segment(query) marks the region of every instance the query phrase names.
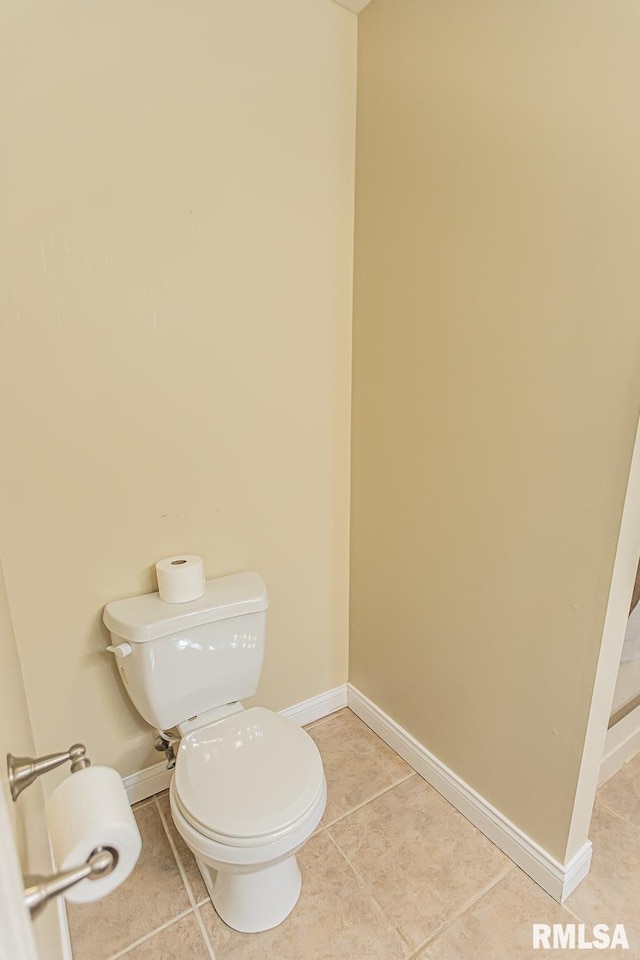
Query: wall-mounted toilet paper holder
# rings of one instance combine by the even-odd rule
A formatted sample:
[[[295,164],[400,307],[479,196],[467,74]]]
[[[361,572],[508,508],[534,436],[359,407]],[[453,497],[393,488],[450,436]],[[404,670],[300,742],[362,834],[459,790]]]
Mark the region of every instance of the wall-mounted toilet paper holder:
[[[85,879],[95,880],[108,875],[117,865],[118,853],[110,847],[97,847],[90,855],[85,864],[50,876],[32,875],[24,875],[24,903],[34,917],[51,898],[63,893],[71,887]],[[15,802],[23,790],[30,785],[41,775],[60,766],[67,761],[71,761],[71,772],[74,773],[89,766],[90,761],[86,754],[86,747],[82,744],[74,744],[66,752],[44,756],[39,758],[7,756],[8,779],[12,798]]]
[[[74,773],[90,765],[90,761],[86,754],[86,747],[82,744],[73,744],[67,752],[48,755],[39,758],[23,757],[14,757],[10,752],[7,756],[7,770],[12,799],[16,801],[23,790],[30,785],[41,775],[60,766],[67,761],[71,761],[71,772]]]
[[[49,876],[33,875],[27,875],[23,877],[24,885],[24,905],[30,910],[32,917],[36,916],[40,909],[51,899],[63,893],[76,884],[85,879],[96,880],[106,876],[114,870],[118,861],[118,855],[116,851],[107,847],[94,850],[84,865]]]

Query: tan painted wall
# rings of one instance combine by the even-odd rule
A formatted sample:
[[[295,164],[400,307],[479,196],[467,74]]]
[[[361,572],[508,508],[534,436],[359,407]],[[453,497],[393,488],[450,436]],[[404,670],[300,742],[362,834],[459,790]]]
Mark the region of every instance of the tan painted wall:
[[[23,681],[6,594],[2,569],[0,565],[0,780],[5,802],[13,828],[15,843],[23,873],[50,874],[52,868],[44,810],[44,799],[41,781],[32,785],[13,803],[9,789],[5,759],[7,754],[33,756],[34,745]],[[42,912],[34,924],[35,937],[42,960],[56,960],[63,955],[56,907],[51,905]]]
[[[180,551],[202,554],[208,577],[254,568],[266,578],[271,599],[266,660],[258,699],[270,708],[283,708],[347,680],[348,492],[356,16],[327,0],[213,0],[114,2],[12,0],[2,8],[0,62],[4,144],[0,175],[7,201],[0,223],[2,341],[0,375],[3,458],[0,505],[0,544],[37,747],[43,752],[85,739],[94,760],[116,765],[123,775],[154,761],[149,730],[130,707],[108,653],[100,615],[106,601],[155,589],[152,563]]]
[[[530,3],[526,0],[431,0],[374,0],[359,18],[354,354],[350,680],[521,828],[559,859],[564,857],[640,400],[640,182],[640,6],[633,0]]]

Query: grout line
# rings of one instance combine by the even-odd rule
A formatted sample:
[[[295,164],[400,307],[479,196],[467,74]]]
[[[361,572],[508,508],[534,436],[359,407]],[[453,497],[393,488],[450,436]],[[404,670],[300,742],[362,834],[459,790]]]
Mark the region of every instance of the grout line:
[[[328,836],[331,842],[332,842],[339,852],[347,862],[362,884],[366,886],[366,883],[363,877],[354,864],[350,860],[345,852],[340,846],[336,839],[328,832]]]
[[[156,802],[155,805],[170,846],[174,856],[182,881],[195,914],[197,922],[207,950],[210,956],[211,960],[215,960],[215,955],[203,922],[198,910],[196,901],[183,864],[172,837],[159,803]]]
[[[569,908],[566,903],[560,905],[562,909],[566,910],[570,915],[580,923],[584,922],[581,917],[577,914],[570,908]]]
[[[369,803],[375,800],[394,789],[397,786],[418,775],[416,771],[410,769],[410,772],[404,777],[378,792],[352,809],[347,813],[333,821],[327,824],[321,829],[316,831],[312,836],[318,835],[325,832],[352,869],[361,882],[366,886],[365,880],[340,846],[336,839],[329,831],[332,827],[346,819],[352,814],[361,809]],[[373,895],[367,887],[367,891],[389,922],[396,929],[393,919],[388,917],[386,913]],[[398,930],[401,939],[406,940],[403,934]]]
[[[194,911],[198,925],[206,947],[210,955],[211,960],[215,960],[215,953],[199,910],[197,907]]]
[[[364,801],[354,807],[346,813],[332,821],[324,825],[321,829],[315,832],[320,833],[331,828],[372,801],[377,799],[414,776],[419,776],[416,771],[411,770],[411,772],[397,781],[381,790]]]
[[[119,958],[124,957],[135,948],[149,940],[157,934],[165,930],[179,921],[183,919],[193,912],[193,908],[189,908],[167,922],[156,928],[154,930],[130,944],[122,950],[110,956],[107,960],[119,960]]]
[[[434,931],[409,954],[407,960],[413,960],[424,947],[431,943],[473,906],[512,872],[517,867],[513,862],[509,862],[501,872],[488,884],[484,887],[470,900],[465,903],[461,908]],[[379,907],[383,914],[411,949],[413,945],[397,926],[393,917],[389,916],[385,909],[375,896],[364,878],[334,837],[329,832],[328,835],[354,872],[366,888],[367,892]]]
[[[355,874],[361,883],[366,893],[377,906],[388,924],[394,928],[401,939],[408,947],[411,951],[412,945],[396,924],[393,918],[389,916],[384,908],[379,902],[373,893],[362,875],[351,861],[334,837],[327,831],[327,835],[330,840]],[[408,953],[407,957],[411,956]]]
[[[629,820],[613,809],[605,802],[601,799],[597,797],[595,802],[594,807],[599,806],[606,810],[612,817],[628,826],[637,833],[640,833],[640,826]],[[571,899],[573,892],[561,906],[565,910],[580,923],[585,922],[567,903]]]
[[[187,895],[193,909],[196,906],[195,899],[192,893],[190,885],[187,878],[185,870],[179,855],[162,811],[158,803],[156,803],[156,808],[179,871]]]
[[[482,889],[469,901],[449,918],[445,921],[420,944],[410,956],[407,960],[414,960],[418,955],[426,946],[430,945],[484,897],[503,881],[516,867],[515,863],[510,862],[501,873]]]
[[[596,799],[596,804],[601,806],[610,814],[618,820],[623,822],[632,828],[633,831],[640,832],[640,826],[628,819],[612,808],[605,802],[600,799]]]

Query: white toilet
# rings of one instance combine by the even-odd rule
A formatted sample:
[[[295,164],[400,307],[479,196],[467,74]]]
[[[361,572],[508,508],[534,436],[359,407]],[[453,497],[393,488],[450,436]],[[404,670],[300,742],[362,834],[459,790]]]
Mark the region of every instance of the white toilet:
[[[295,855],[318,825],[326,805],[326,785],[321,758],[313,739],[293,722],[263,707],[244,708],[240,701],[255,694],[261,672],[268,601],[265,584],[256,573],[244,573],[207,581],[205,594],[198,600],[177,604],[164,603],[155,593],[107,604],[103,619],[111,634],[117,665],[130,698],[146,721],[161,731],[176,730],[180,741],[170,791],[171,813],[177,829],[194,854],[218,914],[230,926],[245,933],[270,929],[284,920],[296,904],[302,883]]]

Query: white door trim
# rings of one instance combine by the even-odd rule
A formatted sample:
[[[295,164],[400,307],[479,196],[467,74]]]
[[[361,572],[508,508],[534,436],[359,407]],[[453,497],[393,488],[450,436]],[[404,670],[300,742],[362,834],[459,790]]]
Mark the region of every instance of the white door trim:
[[[15,845],[13,831],[4,790],[0,784],[0,930],[3,934],[0,938],[0,960],[38,960],[30,916],[23,903],[23,881]]]
[[[579,849],[587,836],[601,770],[609,720],[620,662],[630,603],[640,555],[640,421],[637,429],[614,564],[604,627],[574,804],[566,854],[569,858]]]

